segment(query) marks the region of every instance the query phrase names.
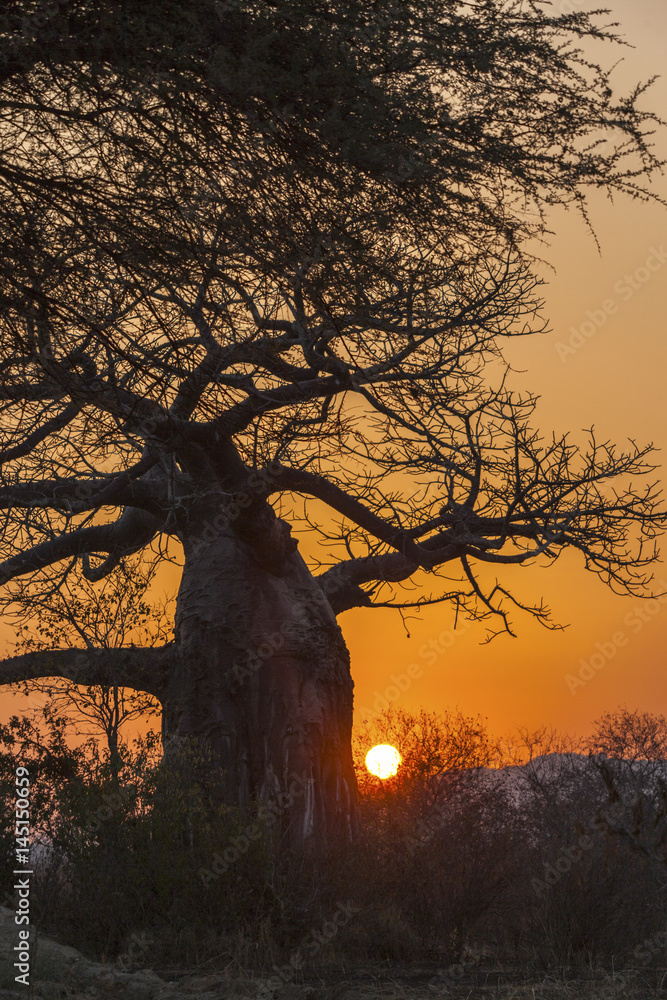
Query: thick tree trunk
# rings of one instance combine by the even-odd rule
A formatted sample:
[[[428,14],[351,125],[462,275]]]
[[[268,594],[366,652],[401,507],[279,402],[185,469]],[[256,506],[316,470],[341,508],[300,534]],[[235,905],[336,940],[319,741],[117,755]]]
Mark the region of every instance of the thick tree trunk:
[[[275,804],[281,816],[281,832],[293,847],[310,840],[352,835],[356,825],[356,784],[350,746],[353,688],[347,650],[333,611],[290,538],[288,526],[265,509],[248,531],[215,530],[209,518],[203,535],[184,537],[185,566],[177,603],[176,636],[180,660],[167,685],[163,703],[163,730],[167,747],[173,737],[194,737],[208,745],[222,768],[222,797],[228,804],[248,806],[254,803]]]

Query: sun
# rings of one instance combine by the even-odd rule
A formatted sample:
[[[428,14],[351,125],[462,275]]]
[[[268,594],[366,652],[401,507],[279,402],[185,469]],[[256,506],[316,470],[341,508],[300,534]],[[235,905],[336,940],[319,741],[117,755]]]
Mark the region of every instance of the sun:
[[[368,771],[372,774],[381,779],[386,779],[392,777],[396,774],[401,761],[401,756],[393,746],[384,744],[376,746],[371,749],[366,756],[365,761]]]

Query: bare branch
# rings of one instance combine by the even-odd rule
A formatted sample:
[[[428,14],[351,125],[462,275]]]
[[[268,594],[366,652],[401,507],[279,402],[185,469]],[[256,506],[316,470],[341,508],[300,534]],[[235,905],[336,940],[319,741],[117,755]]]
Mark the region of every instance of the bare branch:
[[[161,700],[170,670],[174,665],[177,652],[174,643],[159,648],[71,649],[38,650],[0,660],[0,686],[47,677],[60,677],[82,686],[105,685],[117,685],[147,692]]]
[[[21,444],[12,447],[0,452],[0,465],[28,455],[36,446],[54,433],[67,426],[80,412],[80,406],[74,402],[63,408],[62,412],[28,435]]]
[[[30,548],[4,561],[0,566],[0,583],[5,583],[18,576],[34,572],[70,557],[93,553],[108,553],[116,557],[133,553],[145,547],[160,529],[162,523],[153,516],[134,508],[127,508],[118,520],[110,524],[81,528]]]

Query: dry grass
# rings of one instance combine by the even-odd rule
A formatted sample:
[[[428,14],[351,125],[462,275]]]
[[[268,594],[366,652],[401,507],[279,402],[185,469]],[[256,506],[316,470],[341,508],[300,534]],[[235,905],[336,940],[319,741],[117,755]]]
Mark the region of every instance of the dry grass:
[[[664,984],[665,976],[652,977],[652,982],[637,974],[614,978],[602,971],[585,978],[527,978],[495,972],[481,973],[458,984],[440,984],[431,982],[432,975],[415,973],[404,977],[388,971],[383,974],[370,975],[366,981],[355,976],[333,983],[318,985],[310,984],[299,987],[285,987],[283,991],[275,994],[275,1000],[435,1000],[442,997],[451,1000],[650,1000],[667,996]]]
[[[531,976],[518,970],[476,969],[459,983],[443,982],[434,969],[386,967],[334,972],[330,970],[299,983],[289,983],[273,989],[266,989],[267,980],[235,974],[193,975],[182,976],[167,986],[123,989],[100,983],[81,992],[64,984],[45,981],[36,983],[31,1000],[120,1000],[441,1000],[579,1000],[664,1000],[667,996],[667,970],[629,971],[613,975],[603,970],[591,970],[587,973]],[[16,1000],[20,993],[0,990],[0,1000]]]
[[[667,970],[654,970],[650,973],[634,971],[611,975],[603,970],[592,970],[585,975],[529,976],[517,970],[509,972],[496,969],[478,970],[457,984],[440,982],[433,969],[402,969],[386,967],[309,977],[306,982],[287,984],[270,991],[263,989],[266,980],[218,977],[203,977],[179,982],[179,987],[196,994],[197,985],[223,1000],[341,1000],[474,1000],[656,1000],[667,997]]]

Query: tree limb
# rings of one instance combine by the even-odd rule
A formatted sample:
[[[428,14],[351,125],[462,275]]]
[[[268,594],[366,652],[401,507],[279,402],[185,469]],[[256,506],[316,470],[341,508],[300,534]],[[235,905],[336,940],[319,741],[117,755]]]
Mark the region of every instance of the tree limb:
[[[0,586],[15,577],[33,572],[70,557],[103,552],[114,556],[131,554],[149,543],[161,526],[159,519],[135,508],[127,508],[118,520],[110,524],[81,528],[35,546],[0,563]]]
[[[10,657],[0,661],[0,686],[47,677],[60,677],[82,686],[105,685],[117,685],[147,692],[161,701],[170,670],[177,655],[177,645],[173,643],[161,647],[153,648],[122,647],[110,649],[58,649],[33,651],[17,656]]]
[[[390,524],[375,514],[344,490],[324,477],[298,469],[294,469],[283,466],[273,479],[276,489],[285,489],[295,492],[305,493],[318,498],[360,526],[410,559],[415,567],[431,565],[407,532]]]
[[[43,441],[49,436],[67,426],[80,412],[80,407],[78,403],[70,403],[60,413],[32,432],[18,445],[0,451],[0,465],[28,455],[34,447]]]
[[[163,498],[160,490],[155,488],[155,479],[150,481],[146,475],[155,467],[155,461],[149,455],[130,468],[113,476],[96,479],[83,479],[76,477],[28,482],[24,484],[6,486],[0,490],[0,509],[15,508],[31,509],[41,507],[76,514],[106,506],[133,506],[154,514],[163,513]]]

